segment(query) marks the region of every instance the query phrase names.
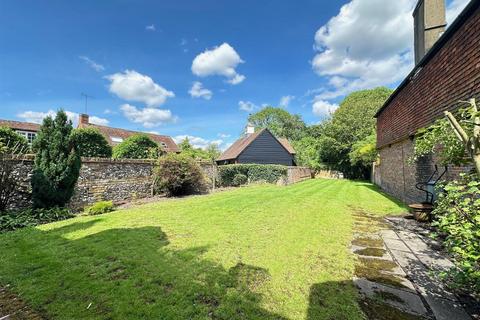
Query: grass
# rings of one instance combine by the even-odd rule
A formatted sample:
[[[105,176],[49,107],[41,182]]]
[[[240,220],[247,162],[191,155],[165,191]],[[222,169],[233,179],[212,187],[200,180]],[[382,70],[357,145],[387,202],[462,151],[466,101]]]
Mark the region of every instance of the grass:
[[[341,319],[363,319],[356,291],[351,281],[354,271],[354,256],[348,248],[353,236],[354,220],[352,207],[378,216],[406,211],[404,207],[383,195],[368,183],[334,180],[311,180],[285,187],[266,185],[246,187],[210,195],[158,202],[97,216],[86,216],[0,235],[0,285],[11,285],[14,291],[36,311],[51,319]]]

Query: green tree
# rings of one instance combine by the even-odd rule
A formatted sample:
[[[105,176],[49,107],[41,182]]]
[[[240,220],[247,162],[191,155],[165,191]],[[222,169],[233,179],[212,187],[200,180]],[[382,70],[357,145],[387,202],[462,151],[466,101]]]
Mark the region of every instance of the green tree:
[[[33,143],[33,148],[36,152],[33,174],[31,179],[32,189],[32,196],[35,207],[42,208],[48,208],[56,206],[64,206],[70,199],[73,194],[75,185],[78,179],[81,163],[79,154],[72,140],[71,133],[73,129],[71,121],[68,120],[65,112],[61,110],[57,112],[55,119],[49,116],[45,118],[36,138]]]
[[[209,144],[205,150],[200,148],[196,148],[192,146],[187,136],[186,138],[181,141],[178,145],[180,149],[182,154],[187,156],[193,159],[200,160],[205,160],[212,161],[216,159],[221,153],[219,149],[217,144]]]
[[[353,145],[350,153],[349,154],[350,163],[354,166],[362,166],[368,168],[370,168],[373,162],[375,162],[378,156],[378,153],[376,149],[376,134],[374,133],[364,139],[356,142]]]
[[[12,152],[16,154],[21,153],[26,153],[30,150],[27,139],[10,128],[1,126],[0,129],[0,142],[5,148],[4,152],[7,153]]]
[[[296,151],[296,155],[295,157],[297,165],[301,166],[305,166],[318,171],[322,169],[323,165],[320,161],[319,153],[319,149],[320,143],[315,137],[311,136],[306,136],[301,139],[293,142],[292,141],[292,145]]]
[[[370,168],[361,162],[351,162],[350,157],[354,144],[365,139],[372,134],[375,129],[376,121],[373,116],[393,92],[384,86],[370,90],[364,90],[352,93],[345,98],[341,103],[339,108],[335,111],[331,119],[324,123],[323,133],[319,140],[320,144],[319,150],[320,156],[320,161],[328,166],[329,168],[343,172],[346,177],[351,178],[360,178],[364,179],[369,177]]]
[[[121,143],[114,147],[113,152],[113,158],[120,159],[147,159],[158,158],[162,152],[158,144],[145,134],[136,134],[131,136],[126,139]]]
[[[291,114],[287,111],[281,108],[267,107],[249,116],[248,121],[257,129],[267,128],[277,137],[282,137],[287,138],[292,141],[299,140],[305,135],[306,126],[300,115],[295,114]]]
[[[112,147],[108,143],[104,136],[100,133],[98,129],[94,128],[81,128],[73,130],[72,137],[73,142],[75,143],[79,151],[80,156],[87,157],[91,157],[110,158],[112,155]]]

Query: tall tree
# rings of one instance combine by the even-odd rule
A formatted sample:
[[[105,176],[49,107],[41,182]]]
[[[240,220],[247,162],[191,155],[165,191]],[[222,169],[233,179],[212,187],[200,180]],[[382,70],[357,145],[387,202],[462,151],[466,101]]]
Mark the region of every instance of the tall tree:
[[[364,143],[355,146],[361,148],[373,140],[371,138],[367,139],[374,132],[376,123],[374,116],[377,111],[381,107],[391,94],[392,90],[384,87],[380,87],[370,90],[364,90],[352,93],[345,98],[341,103],[339,108],[335,111],[331,119],[324,124],[324,129],[323,134],[320,139],[320,160],[332,169],[341,171],[349,178],[369,178],[370,166],[361,161],[351,161],[350,157],[354,144],[365,139]]]
[[[50,116],[45,118],[36,138],[33,143],[33,148],[36,152],[33,174],[31,179],[33,203],[35,207],[46,208],[57,206],[64,206],[70,199],[73,194],[75,185],[78,179],[81,163],[79,154],[71,137],[71,133],[73,129],[71,121],[69,121],[65,112],[61,109],[53,120]]]
[[[267,128],[276,136],[287,138],[290,140],[299,140],[305,135],[306,126],[300,115],[295,114],[291,114],[287,111],[285,109],[272,107],[267,107],[249,116],[248,120],[256,129]]]

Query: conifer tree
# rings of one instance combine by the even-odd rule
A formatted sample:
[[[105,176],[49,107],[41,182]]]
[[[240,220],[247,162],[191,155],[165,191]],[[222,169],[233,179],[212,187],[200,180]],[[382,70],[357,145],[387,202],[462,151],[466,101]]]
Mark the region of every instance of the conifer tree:
[[[71,134],[73,129],[72,124],[63,110],[59,110],[54,120],[51,116],[45,118],[36,138],[33,144],[33,149],[36,153],[33,175],[31,181],[34,206],[40,208],[48,208],[58,206],[64,206],[70,199],[73,194],[75,185],[78,178],[81,164],[81,160],[78,152],[72,140]]]

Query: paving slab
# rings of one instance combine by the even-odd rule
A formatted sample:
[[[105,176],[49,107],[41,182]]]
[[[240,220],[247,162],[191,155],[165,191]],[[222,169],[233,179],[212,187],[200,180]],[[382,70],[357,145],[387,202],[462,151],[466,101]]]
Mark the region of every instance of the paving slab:
[[[380,234],[383,239],[387,239],[400,240],[400,238],[399,237],[395,231],[390,229],[385,229],[387,230],[382,230],[381,229]]]
[[[390,250],[397,250],[407,252],[411,252],[410,248],[407,247],[404,242],[400,240],[396,240],[388,238],[384,238],[384,242],[386,247]]]
[[[428,294],[424,296],[424,297],[432,311],[434,315],[437,320],[470,320],[472,319],[465,311],[461,305],[457,302],[452,301],[447,299],[444,299]]]
[[[356,278],[354,281],[361,293],[370,298],[375,299],[380,299],[384,302],[390,305],[406,312],[423,316],[427,315],[428,312],[421,299],[417,294],[407,291],[397,289],[377,283],[364,279]]]

